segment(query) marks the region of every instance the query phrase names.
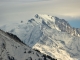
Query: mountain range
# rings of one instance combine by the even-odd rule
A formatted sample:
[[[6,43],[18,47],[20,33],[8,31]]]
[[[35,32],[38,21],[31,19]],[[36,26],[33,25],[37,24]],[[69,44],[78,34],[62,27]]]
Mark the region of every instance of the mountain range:
[[[80,46],[79,48],[80,44],[80,29],[78,28],[74,28],[70,26],[70,25],[66,20],[58,18],[59,17],[53,16],[52,16],[44,14],[36,14],[34,17],[27,21],[26,22],[22,21],[20,23],[16,23],[5,25],[1,27],[0,28],[6,32],[7,32],[17,35],[22,42],[26,44],[33,49],[36,49],[40,51],[40,52],[50,56],[57,59],[58,60],[75,60],[79,59],[80,55]]]

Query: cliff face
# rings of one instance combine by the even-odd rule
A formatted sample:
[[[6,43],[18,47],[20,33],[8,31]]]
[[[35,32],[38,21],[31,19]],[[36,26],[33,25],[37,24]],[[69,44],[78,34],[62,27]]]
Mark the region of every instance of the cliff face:
[[[58,28],[63,32],[66,32],[74,36],[76,36],[80,37],[80,28],[75,28],[71,27],[69,23],[63,19],[59,19],[58,17],[55,17],[55,23]]]

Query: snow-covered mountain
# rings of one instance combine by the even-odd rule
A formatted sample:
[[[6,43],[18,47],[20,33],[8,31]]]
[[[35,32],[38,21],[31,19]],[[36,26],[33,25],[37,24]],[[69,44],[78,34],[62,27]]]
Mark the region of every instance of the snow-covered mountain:
[[[33,18],[25,22],[23,21],[20,22],[22,23],[18,23],[7,25],[5,25],[1,27],[2,30],[12,33],[18,36],[24,43],[28,45],[34,49],[37,49],[43,53],[44,53],[58,59],[59,60],[75,60],[75,58],[79,58],[80,56],[80,46],[79,48],[80,44],[80,36],[79,38],[80,34],[80,29],[72,28],[69,24],[68,22],[63,19],[59,19],[58,17],[42,14],[36,14]]]
[[[5,33],[4,31],[0,30],[0,60],[56,60],[56,59],[49,57],[51,56],[45,55],[41,53],[37,50],[33,50],[22,42],[17,36],[9,33]]]

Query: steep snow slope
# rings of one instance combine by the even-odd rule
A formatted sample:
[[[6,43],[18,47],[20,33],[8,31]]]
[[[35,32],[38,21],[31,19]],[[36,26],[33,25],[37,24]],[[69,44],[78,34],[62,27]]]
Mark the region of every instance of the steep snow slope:
[[[16,38],[18,37],[14,35],[9,33],[6,33],[0,30],[0,60],[56,60],[50,57],[40,53],[40,52],[32,50],[31,48],[22,43],[19,39],[20,38]]]
[[[75,60],[72,58],[79,58],[80,56],[80,46],[79,48],[80,44],[80,37],[78,37],[79,35],[79,32],[77,37],[77,34],[74,32],[73,31],[72,33],[73,29],[65,20],[57,18],[57,17],[47,15],[37,14],[36,13],[35,17],[34,17],[26,22],[22,22],[19,24],[6,25],[0,28],[3,30],[14,34],[18,36],[23,42],[27,44],[34,49],[38,49],[39,50],[43,53],[47,54],[58,59],[59,60]],[[78,28],[78,32],[80,31]],[[76,29],[75,31],[77,32]],[[75,33],[75,36],[74,34]]]

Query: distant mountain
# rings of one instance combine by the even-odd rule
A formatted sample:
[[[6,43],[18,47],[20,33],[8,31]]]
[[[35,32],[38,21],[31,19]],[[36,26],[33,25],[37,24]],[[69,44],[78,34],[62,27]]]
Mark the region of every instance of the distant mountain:
[[[51,56],[45,55],[41,53],[37,50],[33,50],[22,42],[17,36],[10,33],[5,33],[4,31],[0,30],[0,60],[56,60],[56,59],[49,57]]]
[[[22,21],[20,22],[22,23],[17,24],[19,23],[9,25],[5,25],[1,27],[2,30],[12,33],[18,36],[21,40],[22,41],[26,44],[34,49],[36,49],[43,53],[44,53],[51,56],[52,57],[57,58],[59,60],[75,60],[75,58],[79,58],[80,56],[80,46],[79,48],[80,44],[80,29],[78,28],[72,28],[69,24],[68,22],[63,19],[60,19],[57,17],[44,14],[36,14],[34,17],[27,21],[26,22]]]

